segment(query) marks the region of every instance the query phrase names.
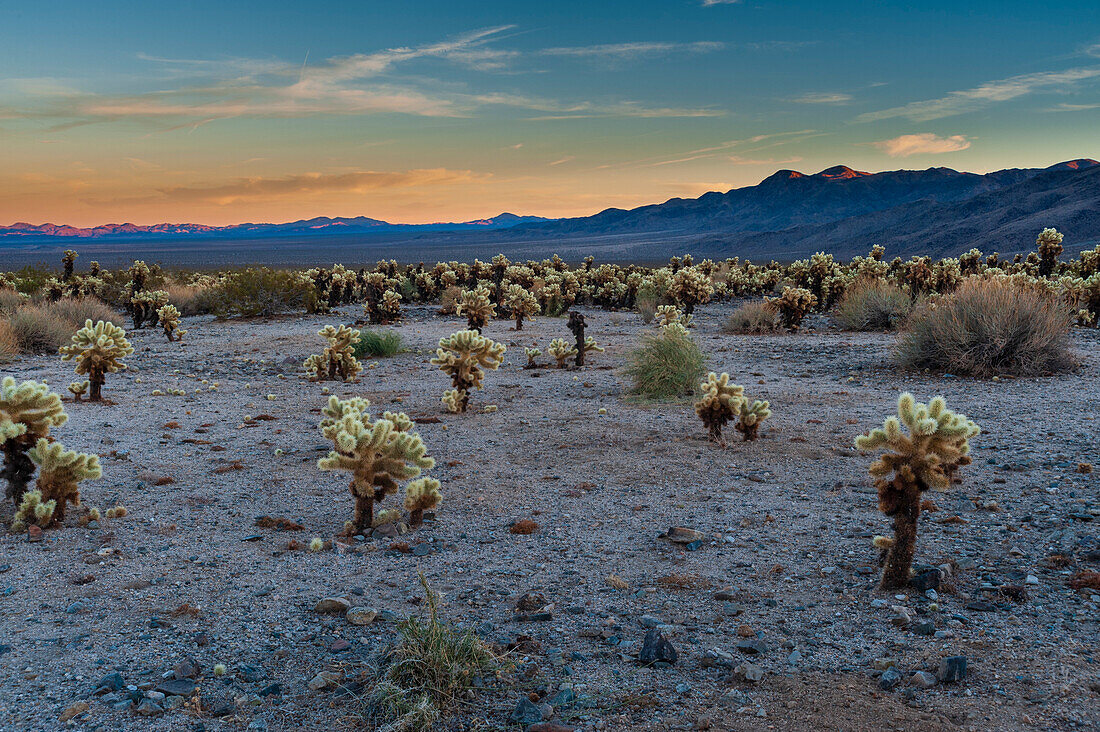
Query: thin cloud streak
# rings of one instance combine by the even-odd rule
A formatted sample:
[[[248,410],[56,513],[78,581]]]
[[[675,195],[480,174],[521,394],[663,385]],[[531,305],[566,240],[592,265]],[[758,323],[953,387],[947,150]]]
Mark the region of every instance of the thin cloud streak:
[[[971,142],[963,135],[954,135],[947,137],[941,137],[931,133],[920,133],[903,135],[871,144],[892,157],[907,157],[918,154],[941,154],[966,150],[971,146]]]

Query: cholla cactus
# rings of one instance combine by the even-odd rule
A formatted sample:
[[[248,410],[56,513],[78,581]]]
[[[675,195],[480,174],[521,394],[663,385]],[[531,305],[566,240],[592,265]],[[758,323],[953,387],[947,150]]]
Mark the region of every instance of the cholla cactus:
[[[337,380],[347,381],[358,375],[363,367],[355,357],[353,346],[360,341],[360,331],[341,325],[337,328],[329,324],[317,333],[328,340],[329,344],[320,355],[315,354],[306,359],[304,366],[312,381]]]
[[[716,442],[722,442],[722,430],[725,424],[740,414],[746,401],[743,395],[744,390],[742,386],[730,383],[729,373],[718,374],[711,372],[700,386],[702,398],[694,404],[696,413],[708,429],[710,439]]]
[[[1037,237],[1036,246],[1040,261],[1037,274],[1042,277],[1050,277],[1054,272],[1058,263],[1058,258],[1064,250],[1062,243],[1063,235],[1053,228],[1044,228]]]
[[[88,379],[83,381],[75,381],[70,383],[68,390],[73,396],[73,402],[80,402],[82,397],[88,391],[89,385]]]
[[[317,462],[320,470],[343,470],[353,474],[349,489],[355,500],[353,530],[358,533],[369,531],[373,522],[374,504],[397,490],[399,482],[416,478],[422,471],[433,468],[436,461],[426,454],[426,448],[420,436],[411,430],[413,423],[404,413],[386,413],[374,422],[366,411],[370,402],[359,398],[341,400],[333,396],[323,411],[320,427],[325,437],[333,441],[335,449]]]
[[[423,514],[425,510],[435,509],[441,501],[440,481],[429,477],[415,479],[406,485],[405,509],[409,511],[409,525],[415,529],[423,523]]]
[[[495,308],[490,299],[491,293],[486,287],[479,287],[475,290],[462,290],[460,300],[456,308],[456,314],[467,317],[468,329],[480,333],[481,330],[495,314]]]
[[[63,266],[63,272],[62,281],[67,282],[73,276],[75,260],[78,256],[77,252],[73,250],[65,250],[62,260]]]
[[[813,309],[817,302],[817,298],[809,290],[802,288],[786,287],[779,298],[769,298],[767,301],[770,306],[779,313],[785,327],[792,331],[798,330],[804,317]]]
[[[57,503],[53,500],[46,501],[39,490],[32,490],[26,492],[19,502],[10,527],[13,533],[21,533],[30,525],[36,525],[42,528],[46,527],[53,521]]]
[[[364,311],[369,317],[371,323],[384,324],[392,323],[400,318],[400,303],[403,298],[401,294],[393,290],[385,290],[378,301],[373,303],[369,300],[363,305]]]
[[[692,326],[693,316],[683,313],[675,305],[662,305],[657,307],[655,318],[659,326],[666,327],[675,323],[679,324],[686,328]]]
[[[536,360],[542,353],[540,349],[536,348],[525,348],[524,350],[528,360],[525,368],[529,369],[533,369],[538,367]]]
[[[146,322],[155,323],[158,310],[168,303],[168,293],[162,290],[154,291],[140,291],[130,297],[130,311],[134,325],[134,329],[141,329]]]
[[[539,304],[537,299],[527,290],[519,285],[511,284],[506,294],[506,304],[515,319],[515,329],[518,331],[522,330],[523,324],[525,318],[533,320],[535,314],[539,312]]]
[[[470,390],[482,388],[483,368],[496,371],[503,362],[503,357],[506,349],[504,345],[493,341],[472,330],[464,330],[440,340],[437,355],[431,362],[451,378],[453,389],[445,393],[442,401],[452,413],[467,411]]]
[[[3,469],[0,474],[7,482],[5,494],[19,506],[35,469],[35,464],[28,454],[38,440],[49,437],[51,428],[63,425],[68,420],[59,396],[51,392],[46,384],[28,380],[17,385],[13,377],[5,377],[0,385],[0,438],[4,459]]]
[[[583,367],[586,353],[594,351],[603,352],[604,348],[597,346],[593,337],[585,337],[585,331],[586,325],[584,315],[578,312],[574,311],[570,313],[567,327],[574,334],[576,341],[574,349],[576,353],[576,358],[575,362],[577,367]]]
[[[548,353],[555,358],[559,369],[565,368],[567,360],[571,357],[577,355],[577,349],[570,345],[560,338],[555,338],[550,343],[548,347]]]
[[[709,278],[696,267],[685,267],[676,271],[668,288],[668,294],[682,305],[686,314],[692,314],[696,305],[708,303],[714,295],[714,288]]]
[[[51,442],[45,438],[40,438],[28,454],[31,459],[38,467],[38,476],[36,480],[36,488],[44,502],[55,504],[51,515],[54,520],[63,521],[67,504],[80,505],[79,482],[85,480],[95,480],[102,476],[98,456],[66,450],[60,442]]]
[[[765,400],[754,400],[750,406],[746,400],[742,406],[739,420],[735,427],[742,435],[744,441],[751,441],[757,438],[760,423],[771,415],[769,402]]]
[[[126,337],[126,331],[110,322],[98,321],[94,326],[89,318],[83,328],[73,335],[71,345],[61,347],[59,351],[63,361],[76,360],[76,374],[87,375],[90,385],[89,401],[102,401],[101,391],[107,373],[116,373],[127,368],[121,359],[132,354],[134,350]]]
[[[159,308],[157,311],[158,321],[169,341],[179,341],[188,331],[180,328],[180,321],[181,315],[178,309],[173,305],[169,304]]]
[[[898,400],[898,416],[886,419],[884,425],[856,438],[855,445],[862,450],[888,450],[870,466],[870,472],[876,479],[880,511],[894,519],[894,538],[876,540],[877,545],[887,550],[881,584],[883,589],[901,588],[908,584],[913,559],[922,494],[929,489],[946,490],[956,468],[970,463],[968,439],[980,433],[979,427],[965,416],[948,411],[944,398],[936,397],[927,404],[916,403],[912,394],[903,393]],[[908,434],[903,433],[902,424],[907,428]]]

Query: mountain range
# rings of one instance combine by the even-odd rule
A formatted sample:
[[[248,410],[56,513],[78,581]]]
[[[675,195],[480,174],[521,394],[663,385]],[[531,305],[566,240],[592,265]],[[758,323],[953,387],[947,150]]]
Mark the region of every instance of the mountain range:
[[[511,256],[539,257],[554,252],[577,258],[591,252],[605,259],[656,261],[687,251],[699,256],[793,259],[824,250],[844,259],[865,252],[874,244],[886,245],[889,256],[954,255],[975,247],[984,251],[1017,252],[1032,249],[1037,232],[1050,225],[1064,233],[1067,253],[1100,242],[1100,161],[1083,158],[1042,168],[1006,169],[979,175],[943,167],[870,173],[838,165],[814,174],[782,169],[756,185],[624,210],[612,207],[592,216],[562,219],[504,214],[484,220],[430,224],[394,224],[368,217],[311,219],[279,224],[252,223],[218,227],[195,224],[112,224],[90,228],[19,223],[0,229],[0,245],[40,242],[63,243],[75,238],[112,242],[176,242],[181,247],[207,242],[240,240],[242,260],[267,240],[278,246],[323,247],[325,240],[345,246],[380,247],[402,242],[431,254],[443,247],[456,256],[504,252]]]

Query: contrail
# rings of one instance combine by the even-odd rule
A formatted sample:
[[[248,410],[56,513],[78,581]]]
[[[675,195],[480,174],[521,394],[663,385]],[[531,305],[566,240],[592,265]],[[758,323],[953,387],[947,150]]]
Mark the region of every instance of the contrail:
[[[307,61],[308,61],[309,50],[308,48],[300,71],[299,80],[299,84],[302,80],[302,76],[303,76]]]

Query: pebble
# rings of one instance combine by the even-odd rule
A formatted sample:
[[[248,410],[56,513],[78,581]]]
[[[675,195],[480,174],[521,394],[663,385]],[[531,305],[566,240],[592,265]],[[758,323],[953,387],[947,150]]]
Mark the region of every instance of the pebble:
[[[542,708],[532,702],[526,697],[521,697],[509,717],[511,721],[518,724],[529,725],[544,721]]]
[[[918,671],[911,676],[908,682],[909,686],[915,686],[923,689],[927,689],[936,685],[937,679],[935,675],[926,671]]]
[[[353,625],[362,626],[368,625],[374,621],[378,614],[377,609],[366,607],[353,607],[346,611],[346,620]]]
[[[742,663],[735,668],[733,673],[735,677],[740,680],[755,683],[761,681],[764,677],[765,673],[763,668],[751,663]]]
[[[660,630],[652,627],[645,635],[642,648],[639,653],[638,660],[645,665],[649,665],[659,662],[671,664],[676,662],[678,654],[673,644],[664,637]]]
[[[318,601],[313,610],[318,613],[331,613],[344,614],[351,608],[351,604],[349,600],[341,597],[327,597]]]
[[[967,657],[963,656],[950,656],[941,660],[936,675],[941,682],[948,683],[964,679],[967,673]]]

